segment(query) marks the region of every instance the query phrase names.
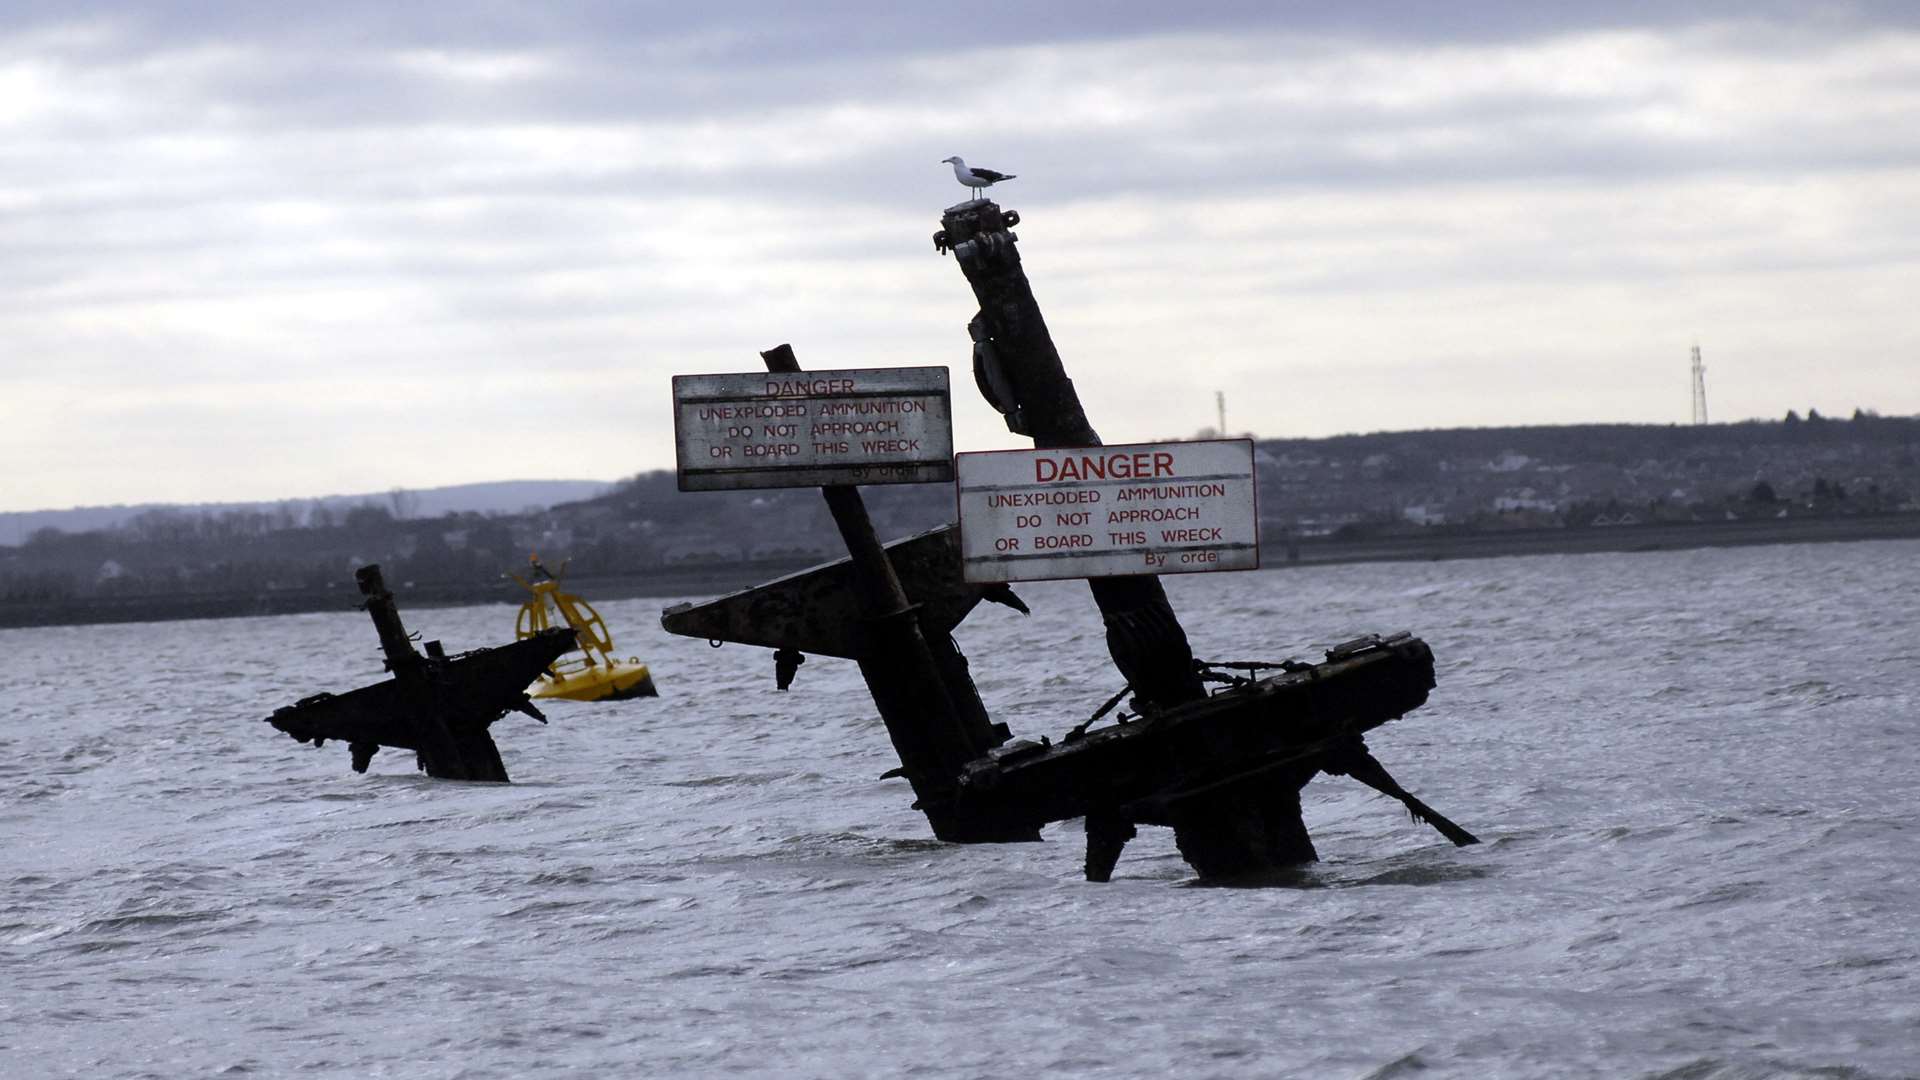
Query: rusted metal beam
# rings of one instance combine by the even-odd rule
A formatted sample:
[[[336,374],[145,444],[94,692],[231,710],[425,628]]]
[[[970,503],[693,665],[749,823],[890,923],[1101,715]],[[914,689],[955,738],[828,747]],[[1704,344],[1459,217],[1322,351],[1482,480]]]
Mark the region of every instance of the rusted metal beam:
[[[525,693],[535,677],[576,644],[574,630],[557,627],[508,645],[448,656],[437,641],[426,642],[426,656],[415,650],[377,565],[358,570],[356,579],[379,639],[392,679],[341,694],[319,693],[277,710],[267,721],[297,741],[319,747],[330,739],[348,743],[353,770],[364,773],[375,753],[383,747],[415,751],[420,770],[441,779],[506,782],[510,779],[488,728],[511,709],[545,721]]]
[[[934,237],[937,250],[952,252],[978,302],[980,311],[970,324],[977,384],[991,405],[1004,414],[1011,431],[1030,436],[1040,448],[1097,446],[1102,442],[1087,417],[1052,339],[1021,263],[1013,228],[1021,218],[989,200],[979,199],[948,208]],[[1223,788],[1205,798],[1190,800],[1171,821],[1184,856],[1204,874],[1255,873],[1317,858],[1300,817],[1298,791],[1318,770],[1310,761],[1257,784]],[[1156,575],[1089,578],[1090,589],[1103,618],[1110,655],[1144,711],[1166,710],[1206,697],[1186,634]],[[1130,819],[1118,804],[1088,807],[1088,878],[1104,881],[1131,831]]]
[[[1029,435],[1040,448],[1101,446],[1062,362],[1022,266],[1012,227],[1020,218],[989,200],[977,200],[952,207],[943,215],[940,242],[952,250],[981,307],[969,329],[975,341],[976,382],[992,390],[987,399],[1007,415],[1018,433]],[[1108,651],[1141,700],[1167,707],[1204,696],[1204,686],[1194,673],[1189,641],[1156,575],[1088,579],[1089,585],[1107,627]]]
[[[834,485],[820,489],[850,555],[851,577],[861,609],[863,645],[857,658],[901,761],[900,773],[912,784],[920,807],[939,838],[960,841],[1037,840],[1037,829],[1030,825],[1009,826],[988,807],[962,814],[955,806],[958,778],[965,765],[1005,739],[1005,731],[994,729],[967,678],[964,687],[948,685],[965,675],[965,660],[950,643],[939,658],[924,635],[921,623],[874,529],[857,487]],[[783,344],[760,354],[770,373],[798,373],[801,369],[790,345]]]
[[[857,660],[871,649],[872,635],[866,625],[865,588],[855,583],[856,568],[850,558],[843,558],[699,604],[680,604],[663,611],[663,628],[678,635]],[[965,583],[955,526],[949,525],[882,545],[888,562],[918,620],[923,637],[932,642],[948,636],[983,598],[1024,608],[1007,587]]]

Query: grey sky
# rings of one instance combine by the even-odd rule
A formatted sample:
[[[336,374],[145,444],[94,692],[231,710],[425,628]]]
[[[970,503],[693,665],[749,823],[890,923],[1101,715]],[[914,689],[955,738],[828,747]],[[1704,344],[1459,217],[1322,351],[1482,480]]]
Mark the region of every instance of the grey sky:
[[[1213,391],[1227,391],[1230,427],[1273,435],[1455,425],[1687,419],[1687,346],[1703,344],[1715,418],[1920,408],[1920,5],[1899,4],[1326,5],[940,5],[59,5],[0,0],[0,457],[9,462],[0,511],[122,501],[268,498],[530,476],[616,476],[672,464],[668,375],[755,369],[756,350],[790,340],[807,366],[966,365],[970,294],[928,241],[943,207],[965,196],[938,160],[952,154],[1021,176],[995,193],[1023,214],[1022,249],[1055,335],[1102,434],[1114,442],[1186,434],[1212,421]],[[956,393],[957,444],[965,450],[1016,445],[984,404]]]

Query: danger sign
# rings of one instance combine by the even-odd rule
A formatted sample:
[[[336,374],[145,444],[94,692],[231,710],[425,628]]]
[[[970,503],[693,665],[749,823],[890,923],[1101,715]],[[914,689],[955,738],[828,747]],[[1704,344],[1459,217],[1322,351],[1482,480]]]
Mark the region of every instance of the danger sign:
[[[1259,560],[1255,475],[1252,440],[1215,440],[1082,448],[961,453],[955,459],[964,579],[978,583],[1058,578],[1257,569]]]
[[[673,378],[679,490],[690,491],[831,485],[943,482],[953,479],[949,370],[943,366],[788,373],[681,375]]]

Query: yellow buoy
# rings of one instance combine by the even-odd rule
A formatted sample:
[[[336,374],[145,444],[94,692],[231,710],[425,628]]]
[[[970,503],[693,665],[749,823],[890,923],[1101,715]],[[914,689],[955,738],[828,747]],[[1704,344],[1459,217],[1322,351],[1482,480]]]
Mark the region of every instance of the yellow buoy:
[[[531,698],[593,701],[658,696],[647,666],[636,658],[618,659],[613,655],[613,643],[602,616],[580,596],[560,591],[560,576],[548,571],[535,556],[530,557],[534,581],[510,575],[533,595],[521,606],[516,625],[516,639],[527,639],[551,627],[564,624],[575,631],[578,641],[577,651],[559,659],[527,689]]]

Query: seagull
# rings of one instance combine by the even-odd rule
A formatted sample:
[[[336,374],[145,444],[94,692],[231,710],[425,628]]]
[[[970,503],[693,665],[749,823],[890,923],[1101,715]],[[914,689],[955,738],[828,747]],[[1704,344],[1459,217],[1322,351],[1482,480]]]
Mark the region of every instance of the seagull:
[[[953,166],[954,173],[959,183],[975,190],[975,200],[984,198],[980,191],[1000,181],[1014,179],[1015,175],[1002,173],[988,169],[968,167],[961,157],[953,156],[942,161]]]

